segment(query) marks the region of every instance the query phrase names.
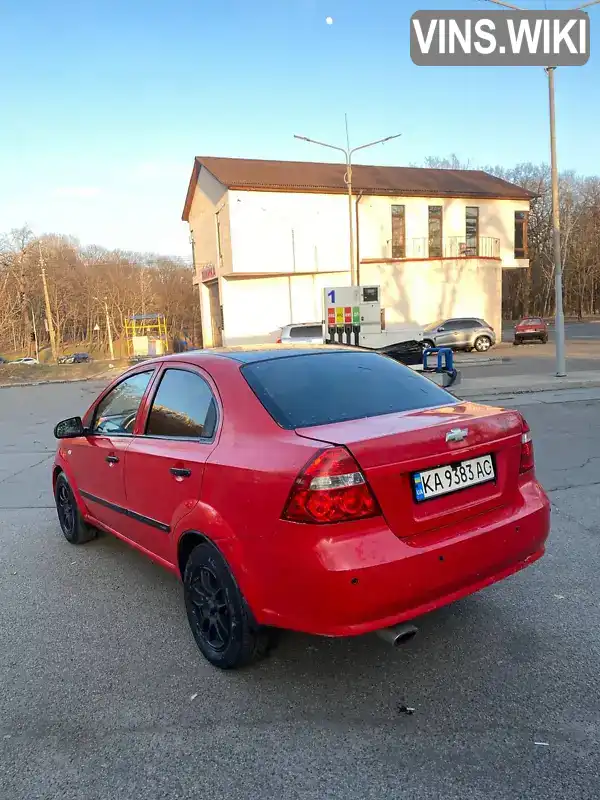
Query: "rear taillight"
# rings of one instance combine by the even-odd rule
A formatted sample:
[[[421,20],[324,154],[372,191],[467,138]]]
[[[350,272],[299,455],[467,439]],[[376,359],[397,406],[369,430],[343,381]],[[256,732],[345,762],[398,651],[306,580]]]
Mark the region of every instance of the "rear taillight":
[[[520,474],[525,473],[534,469],[534,452],[532,439],[529,426],[523,418],[523,425],[521,439]]]
[[[282,343],[282,339],[280,338],[279,337],[276,341],[276,343],[280,344]]]
[[[302,471],[294,483],[283,514],[284,519],[296,522],[319,524],[334,523],[375,516],[381,513],[376,500],[358,464],[346,448],[340,446],[325,450],[315,456]]]

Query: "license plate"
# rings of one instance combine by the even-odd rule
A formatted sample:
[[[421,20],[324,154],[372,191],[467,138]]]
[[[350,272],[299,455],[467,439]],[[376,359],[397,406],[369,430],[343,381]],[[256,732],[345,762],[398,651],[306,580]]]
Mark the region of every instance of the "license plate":
[[[416,499],[419,502],[450,493],[466,488],[495,480],[495,473],[493,460],[491,455],[484,456],[413,474],[413,482]]]

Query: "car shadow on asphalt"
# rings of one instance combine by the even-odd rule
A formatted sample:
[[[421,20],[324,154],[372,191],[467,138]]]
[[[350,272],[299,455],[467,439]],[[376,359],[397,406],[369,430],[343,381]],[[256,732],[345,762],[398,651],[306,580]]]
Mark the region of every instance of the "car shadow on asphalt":
[[[121,662],[120,669],[127,669],[124,662],[143,663],[151,653],[154,667],[166,672],[175,663],[182,691],[197,696],[194,704],[180,711],[191,724],[202,701],[202,691],[213,691],[215,686],[232,693],[229,703],[251,710],[253,720],[321,715],[329,719],[347,717],[391,719],[413,707],[416,715],[430,704],[443,701],[446,707],[472,703],[479,709],[487,706],[489,714],[502,716],[502,708],[527,693],[525,677],[533,661],[539,660],[543,648],[533,623],[517,618],[511,610],[515,602],[514,586],[499,585],[424,616],[415,622],[420,633],[410,642],[396,650],[373,634],[346,638],[324,638],[286,631],[277,633],[277,646],[266,660],[244,670],[222,673],[206,663],[194,644],[187,625],[179,580],[113,537],[105,536],[87,546],[91,570],[114,573],[121,588],[120,602],[127,605],[129,616],[127,641],[135,641],[139,652],[115,656]],[[490,680],[497,686],[511,686],[510,699],[498,697],[497,691],[490,691]],[[508,580],[520,582],[518,576]]]

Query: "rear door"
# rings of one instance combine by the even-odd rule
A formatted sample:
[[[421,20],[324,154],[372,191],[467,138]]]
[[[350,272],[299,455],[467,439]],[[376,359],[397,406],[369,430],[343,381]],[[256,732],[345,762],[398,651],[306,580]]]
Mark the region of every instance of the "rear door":
[[[200,497],[205,462],[215,446],[219,413],[216,392],[207,375],[196,367],[171,362],[163,368],[156,382],[155,389],[125,459],[125,490],[132,520],[132,538],[146,550],[169,562],[173,557],[170,534],[183,518],[194,509]]]
[[[469,343],[473,334],[476,324],[475,320],[471,319],[458,319],[453,321],[453,325],[452,326],[455,332],[454,337],[454,346],[458,348],[465,348]]]

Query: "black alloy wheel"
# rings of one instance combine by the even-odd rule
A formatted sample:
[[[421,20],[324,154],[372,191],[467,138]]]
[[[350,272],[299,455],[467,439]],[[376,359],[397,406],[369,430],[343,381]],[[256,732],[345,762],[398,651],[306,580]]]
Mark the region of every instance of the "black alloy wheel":
[[[56,494],[57,511],[60,524],[64,534],[67,538],[73,535],[75,528],[75,512],[76,514],[74,499],[70,487],[66,481],[63,480],[58,482]]]
[[[77,505],[75,497],[66,475],[61,472],[56,479],[55,490],[55,499],[58,517],[61,529],[67,541],[73,544],[83,544],[97,537],[97,531],[85,523]]]
[[[186,564],[183,577],[185,604],[189,623],[198,648],[212,665],[222,669],[233,669],[245,666],[266,656],[272,643],[272,632],[256,623],[248,605],[239,588],[225,559],[214,545],[204,542],[195,547]]]
[[[195,573],[188,587],[188,593],[189,601],[198,632],[208,646],[218,652],[222,652],[230,641],[231,637],[231,615],[225,592],[214,572],[207,566],[202,566]]]

